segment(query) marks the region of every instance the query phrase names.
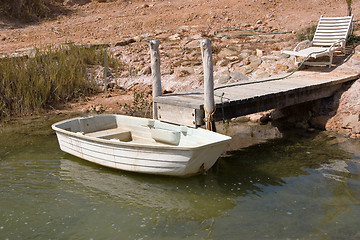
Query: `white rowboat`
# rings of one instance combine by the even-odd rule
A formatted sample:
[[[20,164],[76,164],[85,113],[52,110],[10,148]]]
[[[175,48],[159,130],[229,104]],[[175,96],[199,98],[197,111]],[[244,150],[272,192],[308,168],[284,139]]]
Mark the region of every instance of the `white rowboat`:
[[[101,165],[122,170],[152,174],[168,175],[175,176],[189,176],[201,173],[206,171],[212,167],[231,139],[230,137],[206,130],[202,129],[197,129],[161,122],[156,120],[119,115],[96,115],[98,116],[81,117],[63,121],[53,124],[52,127],[55,130],[61,150],[78,157]]]

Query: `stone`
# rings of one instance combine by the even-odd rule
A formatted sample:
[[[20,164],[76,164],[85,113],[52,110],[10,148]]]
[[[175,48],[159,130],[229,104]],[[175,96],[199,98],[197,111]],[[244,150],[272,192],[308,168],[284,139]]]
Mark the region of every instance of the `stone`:
[[[329,117],[327,116],[318,116],[311,118],[310,122],[311,126],[315,127],[316,128],[321,130],[325,130],[327,121],[328,121]]]
[[[342,124],[342,128],[351,129],[357,124],[359,123],[359,117],[356,115],[348,115],[350,116],[345,116],[343,119]]]
[[[178,40],[182,39],[181,38],[180,34],[175,34],[171,36],[169,36],[169,40],[173,41]]]
[[[260,58],[264,56],[262,55],[264,55],[262,50],[258,49],[256,49],[256,56]]]
[[[248,77],[242,73],[237,71],[235,72],[230,73],[230,76],[232,80],[237,81],[248,80]]]
[[[254,68],[258,67],[262,62],[262,61],[259,57],[255,56],[251,56],[249,57],[250,65],[251,66]]]
[[[218,72],[214,74],[214,78],[218,85],[219,83],[219,85],[227,83],[230,79],[230,73],[229,71],[226,71],[222,72]]]
[[[216,55],[220,58],[225,58],[231,56],[236,56],[236,58],[239,54],[238,52],[228,48],[224,48]]]
[[[259,113],[254,113],[256,114],[251,114],[246,116],[250,118],[249,119],[250,121],[255,123],[260,122],[260,119],[263,115]]]
[[[271,75],[267,72],[263,70],[260,69],[258,70],[254,73],[256,79],[262,79],[269,78]]]
[[[261,124],[267,124],[270,120],[270,115],[264,115],[259,118],[261,119],[259,119]]]
[[[251,55],[247,52],[241,52],[239,56],[243,59],[247,58]]]
[[[245,74],[249,74],[253,72],[254,70],[255,69],[251,66],[244,66],[240,68],[239,71],[240,73]]]
[[[151,72],[151,67],[149,66],[145,66],[141,71],[142,74],[145,75],[150,75],[152,71]]]
[[[115,46],[125,46],[130,44],[136,42],[136,40],[132,38],[128,39],[127,39],[116,43]]]
[[[241,123],[245,123],[250,121],[250,118],[247,116],[242,116],[235,118],[231,119],[231,121]]]
[[[233,62],[239,60],[238,56],[228,56],[224,58],[228,60],[231,62]]]
[[[360,134],[360,122],[359,122],[355,123],[355,124],[352,128],[352,132],[358,134]]]
[[[219,66],[223,67],[228,65],[229,63],[229,61],[225,59],[222,59],[216,62],[216,66]]]
[[[63,4],[68,6],[81,5],[79,6],[84,5],[91,2],[91,0],[66,0],[63,3]]]
[[[276,71],[287,71],[289,68],[289,66],[283,64],[277,63],[276,63],[274,68],[275,68]]]

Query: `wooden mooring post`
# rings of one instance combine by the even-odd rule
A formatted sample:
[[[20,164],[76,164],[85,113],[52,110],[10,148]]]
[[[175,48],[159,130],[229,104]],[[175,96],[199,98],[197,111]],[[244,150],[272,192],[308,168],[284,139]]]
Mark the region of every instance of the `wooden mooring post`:
[[[157,96],[161,96],[162,92],[161,83],[160,60],[159,44],[159,40],[150,40],[149,43],[151,59],[151,65],[152,83],[152,87],[153,107],[153,119],[158,119],[158,116],[157,105],[154,101],[154,100]]]
[[[205,116],[204,121],[206,125],[206,129],[216,132],[216,129],[214,117],[215,108],[214,93],[213,69],[213,61],[212,56],[211,43],[210,39],[200,39],[200,45],[202,56],[204,75],[204,106]]]

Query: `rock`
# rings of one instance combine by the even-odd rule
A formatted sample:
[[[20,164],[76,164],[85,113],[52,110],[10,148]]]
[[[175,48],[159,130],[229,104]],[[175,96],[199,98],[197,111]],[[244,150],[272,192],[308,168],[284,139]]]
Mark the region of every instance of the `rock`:
[[[260,58],[263,57],[263,51],[259,49],[256,49],[256,56]]]
[[[228,65],[229,63],[229,61],[225,59],[222,59],[216,62],[216,66],[218,66],[223,67]]]
[[[238,56],[226,56],[228,57],[224,57],[231,62],[235,62],[235,61],[239,60]]]
[[[145,66],[141,71],[142,74],[145,75],[150,75],[152,71],[151,72],[151,67],[149,66]]]
[[[360,134],[360,122],[357,122],[352,128],[352,132],[358,134]]]
[[[239,53],[238,52],[228,48],[224,48],[216,55],[220,58],[224,58],[232,56],[236,56],[238,58]]]
[[[254,68],[258,67],[262,62],[262,61],[259,57],[255,56],[251,56],[249,57],[250,65],[251,66]]]
[[[283,64],[277,63],[275,65],[275,70],[278,71],[287,71],[289,68],[289,66]]]
[[[81,5],[79,6],[84,5],[91,2],[91,0],[66,0],[63,3],[63,4],[68,6]]]
[[[261,69],[257,70],[254,74],[256,79],[262,79],[269,78],[270,76],[270,74],[265,71]]]
[[[249,65],[250,66],[244,66],[239,69],[239,72],[243,74],[249,74],[253,72],[254,70],[254,68],[253,67]]]
[[[169,36],[169,40],[174,41],[182,39],[181,38],[180,34],[176,33],[178,34],[175,34],[171,36]]]
[[[231,119],[231,121],[241,123],[245,123],[250,121],[250,118],[247,116],[242,116],[240,117],[239,117]]]
[[[254,114],[247,115],[247,116],[251,122],[257,123],[255,122],[260,122],[260,118],[264,116],[260,113],[256,113]]]
[[[270,120],[270,115],[263,115],[265,116],[261,116],[260,119],[259,118],[261,124],[267,124]]]
[[[351,115],[343,117],[342,126],[342,128],[348,129],[352,129],[355,125],[359,123],[359,117],[356,115]]]
[[[243,59],[247,58],[251,55],[247,52],[241,52],[239,56]]]
[[[136,40],[132,38],[128,39],[127,39],[116,43],[115,46],[125,46],[130,44],[136,42]]]
[[[236,72],[238,71],[230,73],[230,75],[231,79],[235,81],[239,81],[248,80],[248,77],[240,72]]]
[[[230,80],[230,73],[229,71],[225,71],[223,72],[219,72],[215,73],[214,78],[218,85],[225,84]]]
[[[310,122],[311,126],[315,127],[316,128],[321,130],[325,130],[327,121],[328,121],[329,117],[327,116],[319,116],[311,118]]]

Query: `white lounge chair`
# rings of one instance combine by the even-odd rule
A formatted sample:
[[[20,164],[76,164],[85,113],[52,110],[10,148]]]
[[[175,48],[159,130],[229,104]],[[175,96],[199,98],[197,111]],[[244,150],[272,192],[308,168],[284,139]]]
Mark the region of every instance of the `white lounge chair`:
[[[350,32],[353,16],[339,17],[325,17],[321,16],[313,39],[312,41],[306,40],[300,43],[295,47],[293,51],[281,51],[283,53],[295,56],[295,61],[297,65],[299,62],[296,57],[310,57],[315,59],[319,57],[325,56],[329,56],[329,62],[306,62],[303,64],[310,65],[328,65],[330,69],[332,65],[333,55],[335,51],[340,51],[344,52],[345,50],[346,41]]]

